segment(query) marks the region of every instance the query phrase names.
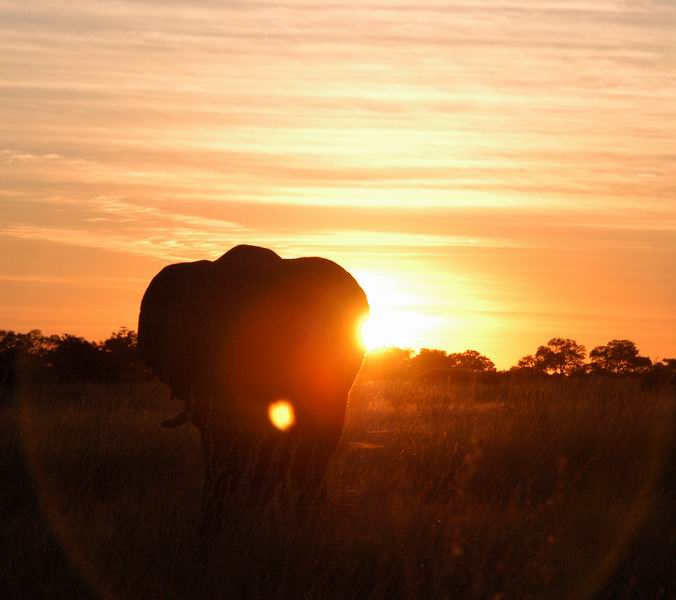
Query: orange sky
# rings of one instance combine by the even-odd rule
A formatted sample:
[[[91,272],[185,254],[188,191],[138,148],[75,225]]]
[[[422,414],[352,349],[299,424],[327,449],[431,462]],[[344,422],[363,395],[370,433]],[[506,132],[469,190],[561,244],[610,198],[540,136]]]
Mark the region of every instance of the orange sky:
[[[185,1],[102,0],[84,3],[0,1],[0,328],[74,333],[100,339],[122,324],[135,327],[139,300],[149,279],[164,264],[182,259],[215,258],[237,242],[267,245],[285,256],[322,255],[339,261],[361,280],[393,342],[458,351],[474,347],[505,368],[553,336],[573,337],[589,347],[625,336],[654,358],[676,354],[676,4],[666,0],[544,0],[384,2],[203,2],[198,8]]]

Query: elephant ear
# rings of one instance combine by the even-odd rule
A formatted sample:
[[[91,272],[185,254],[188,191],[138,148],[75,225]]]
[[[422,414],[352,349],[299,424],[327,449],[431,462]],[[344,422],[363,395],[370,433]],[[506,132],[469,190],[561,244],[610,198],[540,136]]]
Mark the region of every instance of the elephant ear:
[[[196,379],[202,351],[202,346],[199,333],[205,329],[201,323],[200,307],[208,293],[213,262],[208,261],[173,264],[163,269],[151,282],[142,299],[138,330],[138,346],[143,362],[157,375],[159,379],[170,387],[175,397],[186,402]]]
[[[364,350],[359,340],[358,331],[359,322],[370,312],[366,295],[355,279],[344,269],[332,261],[316,256],[285,260],[286,279],[293,288],[296,300],[295,307],[301,317],[296,321],[301,324],[298,332],[299,342],[298,347],[306,347],[306,355],[302,361],[308,371],[314,370],[318,372],[329,369],[341,386],[345,385],[349,388],[363,361]]]

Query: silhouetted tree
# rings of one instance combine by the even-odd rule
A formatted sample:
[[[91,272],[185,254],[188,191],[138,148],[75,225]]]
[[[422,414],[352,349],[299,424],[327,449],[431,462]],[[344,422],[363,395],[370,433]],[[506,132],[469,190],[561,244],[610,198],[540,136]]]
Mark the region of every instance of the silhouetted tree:
[[[553,338],[549,340],[545,346],[539,346],[534,356],[536,370],[540,370],[550,373],[569,375],[580,370],[583,366],[586,355],[586,350],[584,346],[569,338]]]
[[[39,379],[43,374],[44,365],[43,360],[47,339],[42,334],[40,330],[32,330],[27,333],[17,333],[13,331],[0,330],[0,390],[10,391],[14,389],[19,375]]]
[[[676,393],[676,359],[668,358],[655,363],[648,369],[644,371],[641,386],[642,390],[652,390],[661,389],[670,386],[673,392]]]
[[[660,361],[660,362],[673,372],[676,372],[676,358],[665,358]]]
[[[485,372],[496,372],[495,364],[488,358],[475,350],[467,350],[461,353],[452,353],[447,356],[447,364],[452,368],[457,368],[476,373]]]
[[[410,363],[413,352],[411,349],[405,349],[393,347],[372,351],[367,354],[363,368],[365,376],[377,379],[392,379],[403,378],[407,375],[410,368]]]
[[[16,380],[16,367],[17,361],[20,351],[18,336],[14,331],[0,330],[0,391],[9,390],[13,390]]]
[[[538,369],[538,362],[533,355],[527,355],[518,360],[517,365],[510,368],[510,371],[534,371]]]
[[[103,373],[103,358],[101,349],[97,344],[80,337],[68,334],[58,336],[51,336],[48,340],[52,347],[46,351],[45,359],[49,368],[59,381],[65,381],[70,382],[92,380],[101,380]]]
[[[104,377],[111,381],[126,381],[140,379],[148,375],[145,370],[137,350],[137,336],[136,332],[125,327],[121,327],[99,345],[102,355]]]
[[[632,341],[624,339],[619,340],[615,339],[610,341],[607,345],[597,346],[590,352],[591,366],[593,371],[603,371],[615,374],[628,374],[645,372],[652,365],[651,360],[647,357],[639,355],[639,351],[635,343]]]
[[[411,368],[417,376],[433,370],[442,369],[446,369],[449,367],[447,354],[443,350],[422,348],[418,354],[411,359]]]
[[[91,380],[126,381],[149,378],[150,374],[144,367],[136,350],[136,332],[123,327],[99,344],[70,334],[44,336],[40,330],[34,330],[24,333],[5,330],[0,330],[0,393],[13,390],[19,378],[36,382],[48,380],[66,381],[70,382]]]

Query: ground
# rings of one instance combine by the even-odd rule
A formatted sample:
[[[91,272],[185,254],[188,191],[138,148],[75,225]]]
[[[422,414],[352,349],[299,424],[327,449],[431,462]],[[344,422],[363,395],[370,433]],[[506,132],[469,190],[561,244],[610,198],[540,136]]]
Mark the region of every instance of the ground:
[[[351,394],[343,440],[329,470],[329,500],[317,517],[299,521],[287,503],[272,504],[263,518],[238,497],[227,504],[225,529],[210,549],[201,548],[197,534],[201,493],[201,460],[198,435],[191,426],[169,431],[159,424],[178,410],[161,384],[26,386],[17,390],[14,401],[0,409],[0,471],[4,488],[0,493],[0,596],[6,598],[358,598],[676,598],[676,496],[674,492],[674,430],[676,402],[670,389],[643,391],[634,380],[549,379],[539,381],[506,381],[490,384],[430,384],[358,380]]]

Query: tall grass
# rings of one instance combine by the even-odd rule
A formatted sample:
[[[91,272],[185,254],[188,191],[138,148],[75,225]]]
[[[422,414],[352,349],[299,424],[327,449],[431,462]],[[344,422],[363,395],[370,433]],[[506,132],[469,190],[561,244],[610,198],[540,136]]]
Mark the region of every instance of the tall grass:
[[[673,494],[675,401],[668,391],[645,393],[630,381],[549,380],[488,385],[431,385],[358,381],[351,395],[344,435],[328,474],[329,501],[316,518],[300,520],[281,503],[271,505],[265,516],[236,496],[224,507],[226,527],[210,549],[201,548],[197,534],[201,497],[201,458],[195,429],[164,430],[159,423],[176,410],[160,384],[62,386],[19,390],[15,405],[0,412],[0,472],[3,476],[0,591],[3,597],[220,598],[629,598],[676,597],[676,503]]]

